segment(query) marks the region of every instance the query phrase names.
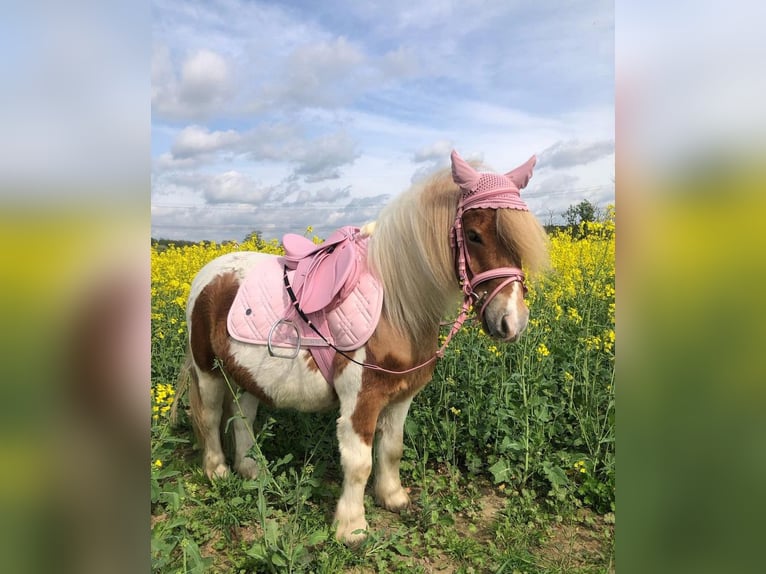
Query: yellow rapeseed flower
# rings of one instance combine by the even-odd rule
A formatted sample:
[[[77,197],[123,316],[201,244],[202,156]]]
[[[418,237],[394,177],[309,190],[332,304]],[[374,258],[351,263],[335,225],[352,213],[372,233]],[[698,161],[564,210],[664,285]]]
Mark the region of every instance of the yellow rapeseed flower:
[[[569,307],[567,311],[567,315],[570,319],[576,323],[581,323],[582,321],[582,317],[579,313],[577,309],[573,307]]]

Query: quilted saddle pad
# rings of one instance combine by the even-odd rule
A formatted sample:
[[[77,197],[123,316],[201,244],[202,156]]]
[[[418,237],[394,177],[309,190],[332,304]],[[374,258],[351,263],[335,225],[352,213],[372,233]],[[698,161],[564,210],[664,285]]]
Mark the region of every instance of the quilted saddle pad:
[[[329,347],[326,343],[303,321],[293,307],[284,285],[284,261],[279,256],[262,261],[252,269],[241,284],[228,316],[227,323],[229,334],[236,340],[251,344],[266,345],[273,327],[271,342],[272,347],[295,348],[298,343],[294,326],[300,331],[301,347]],[[329,341],[341,351],[350,351],[362,347],[372,335],[379,321],[383,299],[383,289],[381,283],[366,267],[366,248],[359,250],[358,256],[363,266],[355,286],[343,300],[331,307],[307,315]],[[292,285],[296,271],[288,270],[288,278]],[[282,319],[291,321],[292,325],[284,323],[274,326]]]

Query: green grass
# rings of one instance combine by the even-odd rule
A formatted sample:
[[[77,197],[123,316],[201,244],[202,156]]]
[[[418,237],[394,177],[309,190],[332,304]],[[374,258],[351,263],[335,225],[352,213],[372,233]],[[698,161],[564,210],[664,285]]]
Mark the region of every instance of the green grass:
[[[306,415],[262,409],[255,423],[257,453],[266,469],[256,480],[245,481],[235,474],[211,484],[203,474],[188,421],[173,429],[163,420],[155,424],[153,458],[164,462],[161,468],[152,467],[152,559],[155,572],[473,572],[582,573],[609,572],[613,561],[613,486],[590,474],[597,465],[584,449],[562,449],[560,435],[590,427],[578,422],[577,411],[567,411],[568,396],[554,395],[545,380],[525,381],[525,374],[507,364],[527,352],[532,340],[497,356],[486,349],[492,343],[475,329],[465,332],[439,366],[433,382],[416,398],[406,424],[402,482],[411,488],[413,508],[398,516],[376,507],[369,496],[365,501],[372,533],[360,549],[351,550],[333,540],[331,522],[342,481],[335,435],[335,414]],[[585,459],[585,474],[574,470],[574,462]],[[530,369],[546,369],[533,363]]]

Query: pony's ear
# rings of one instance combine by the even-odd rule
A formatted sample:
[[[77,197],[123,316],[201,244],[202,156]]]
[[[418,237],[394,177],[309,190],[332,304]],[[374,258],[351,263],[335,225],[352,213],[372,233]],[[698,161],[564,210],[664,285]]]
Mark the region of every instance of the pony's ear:
[[[453,180],[462,188],[468,190],[473,190],[482,175],[472,168],[454,149],[451,154],[452,170]]]
[[[508,177],[514,182],[519,189],[523,189],[528,183],[531,177],[532,177],[533,169],[536,163],[536,156],[533,155],[527,162],[505,174]]]

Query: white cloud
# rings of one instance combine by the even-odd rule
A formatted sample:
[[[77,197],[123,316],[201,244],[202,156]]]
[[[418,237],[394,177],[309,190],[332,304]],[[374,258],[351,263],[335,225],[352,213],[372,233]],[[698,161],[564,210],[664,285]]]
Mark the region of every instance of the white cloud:
[[[267,198],[274,189],[260,186],[249,176],[237,171],[232,170],[211,177],[204,187],[204,197],[211,203],[246,203],[251,204],[260,202]]]
[[[582,142],[578,140],[569,140],[567,141],[559,141],[539,153],[538,160],[547,167],[556,168],[565,168],[589,163],[614,153],[614,140],[604,140],[592,142]]]
[[[354,161],[359,154],[354,141],[346,132],[340,131],[318,139],[306,142],[294,150],[292,155],[298,164],[294,172],[296,176],[306,176],[307,181],[320,181],[324,179],[336,179],[340,176],[339,167]]]
[[[210,154],[228,148],[240,142],[242,138],[235,130],[217,131],[211,131],[202,126],[196,125],[190,125],[180,131],[172,145],[171,150],[173,157],[177,159],[192,158],[196,156]]]
[[[313,192],[306,190],[301,190],[296,197],[294,203],[298,204],[315,203],[333,203],[343,199],[348,199],[350,196],[350,191],[349,187],[341,188],[335,188],[325,187]]]
[[[230,79],[228,65],[222,56],[210,50],[202,49],[190,55],[182,64],[180,88],[179,93],[181,100],[191,105],[208,106],[222,101],[226,94]]]
[[[187,55],[181,63],[177,72],[169,47],[162,45],[156,45],[153,50],[152,59],[152,110],[160,117],[177,118],[205,118],[221,108],[232,95],[231,73],[229,64],[221,54],[209,49],[199,49]]]
[[[378,63],[379,68],[384,78],[388,79],[407,78],[418,77],[423,71],[419,63],[420,60],[416,51],[412,48],[408,46],[399,46],[398,48],[385,53]]]
[[[205,127],[196,124],[185,127],[176,134],[169,151],[159,155],[155,162],[156,169],[163,170],[198,167],[203,164],[210,164],[239,157],[254,162],[268,162],[294,166],[292,172],[293,178],[305,178],[306,183],[340,178],[342,167],[352,163],[360,154],[357,143],[345,129],[308,138],[301,125],[283,123],[260,126],[240,133],[234,130],[224,130],[212,131]]]
[[[283,63],[284,73],[265,89],[262,96],[270,105],[289,106],[327,107],[331,108],[351,102],[354,98],[368,83],[364,70],[365,57],[360,49],[342,36],[332,40],[300,45],[292,51]]]
[[[454,146],[453,141],[442,139],[419,149],[413,154],[413,161],[417,163],[434,161],[443,162],[448,158]]]

